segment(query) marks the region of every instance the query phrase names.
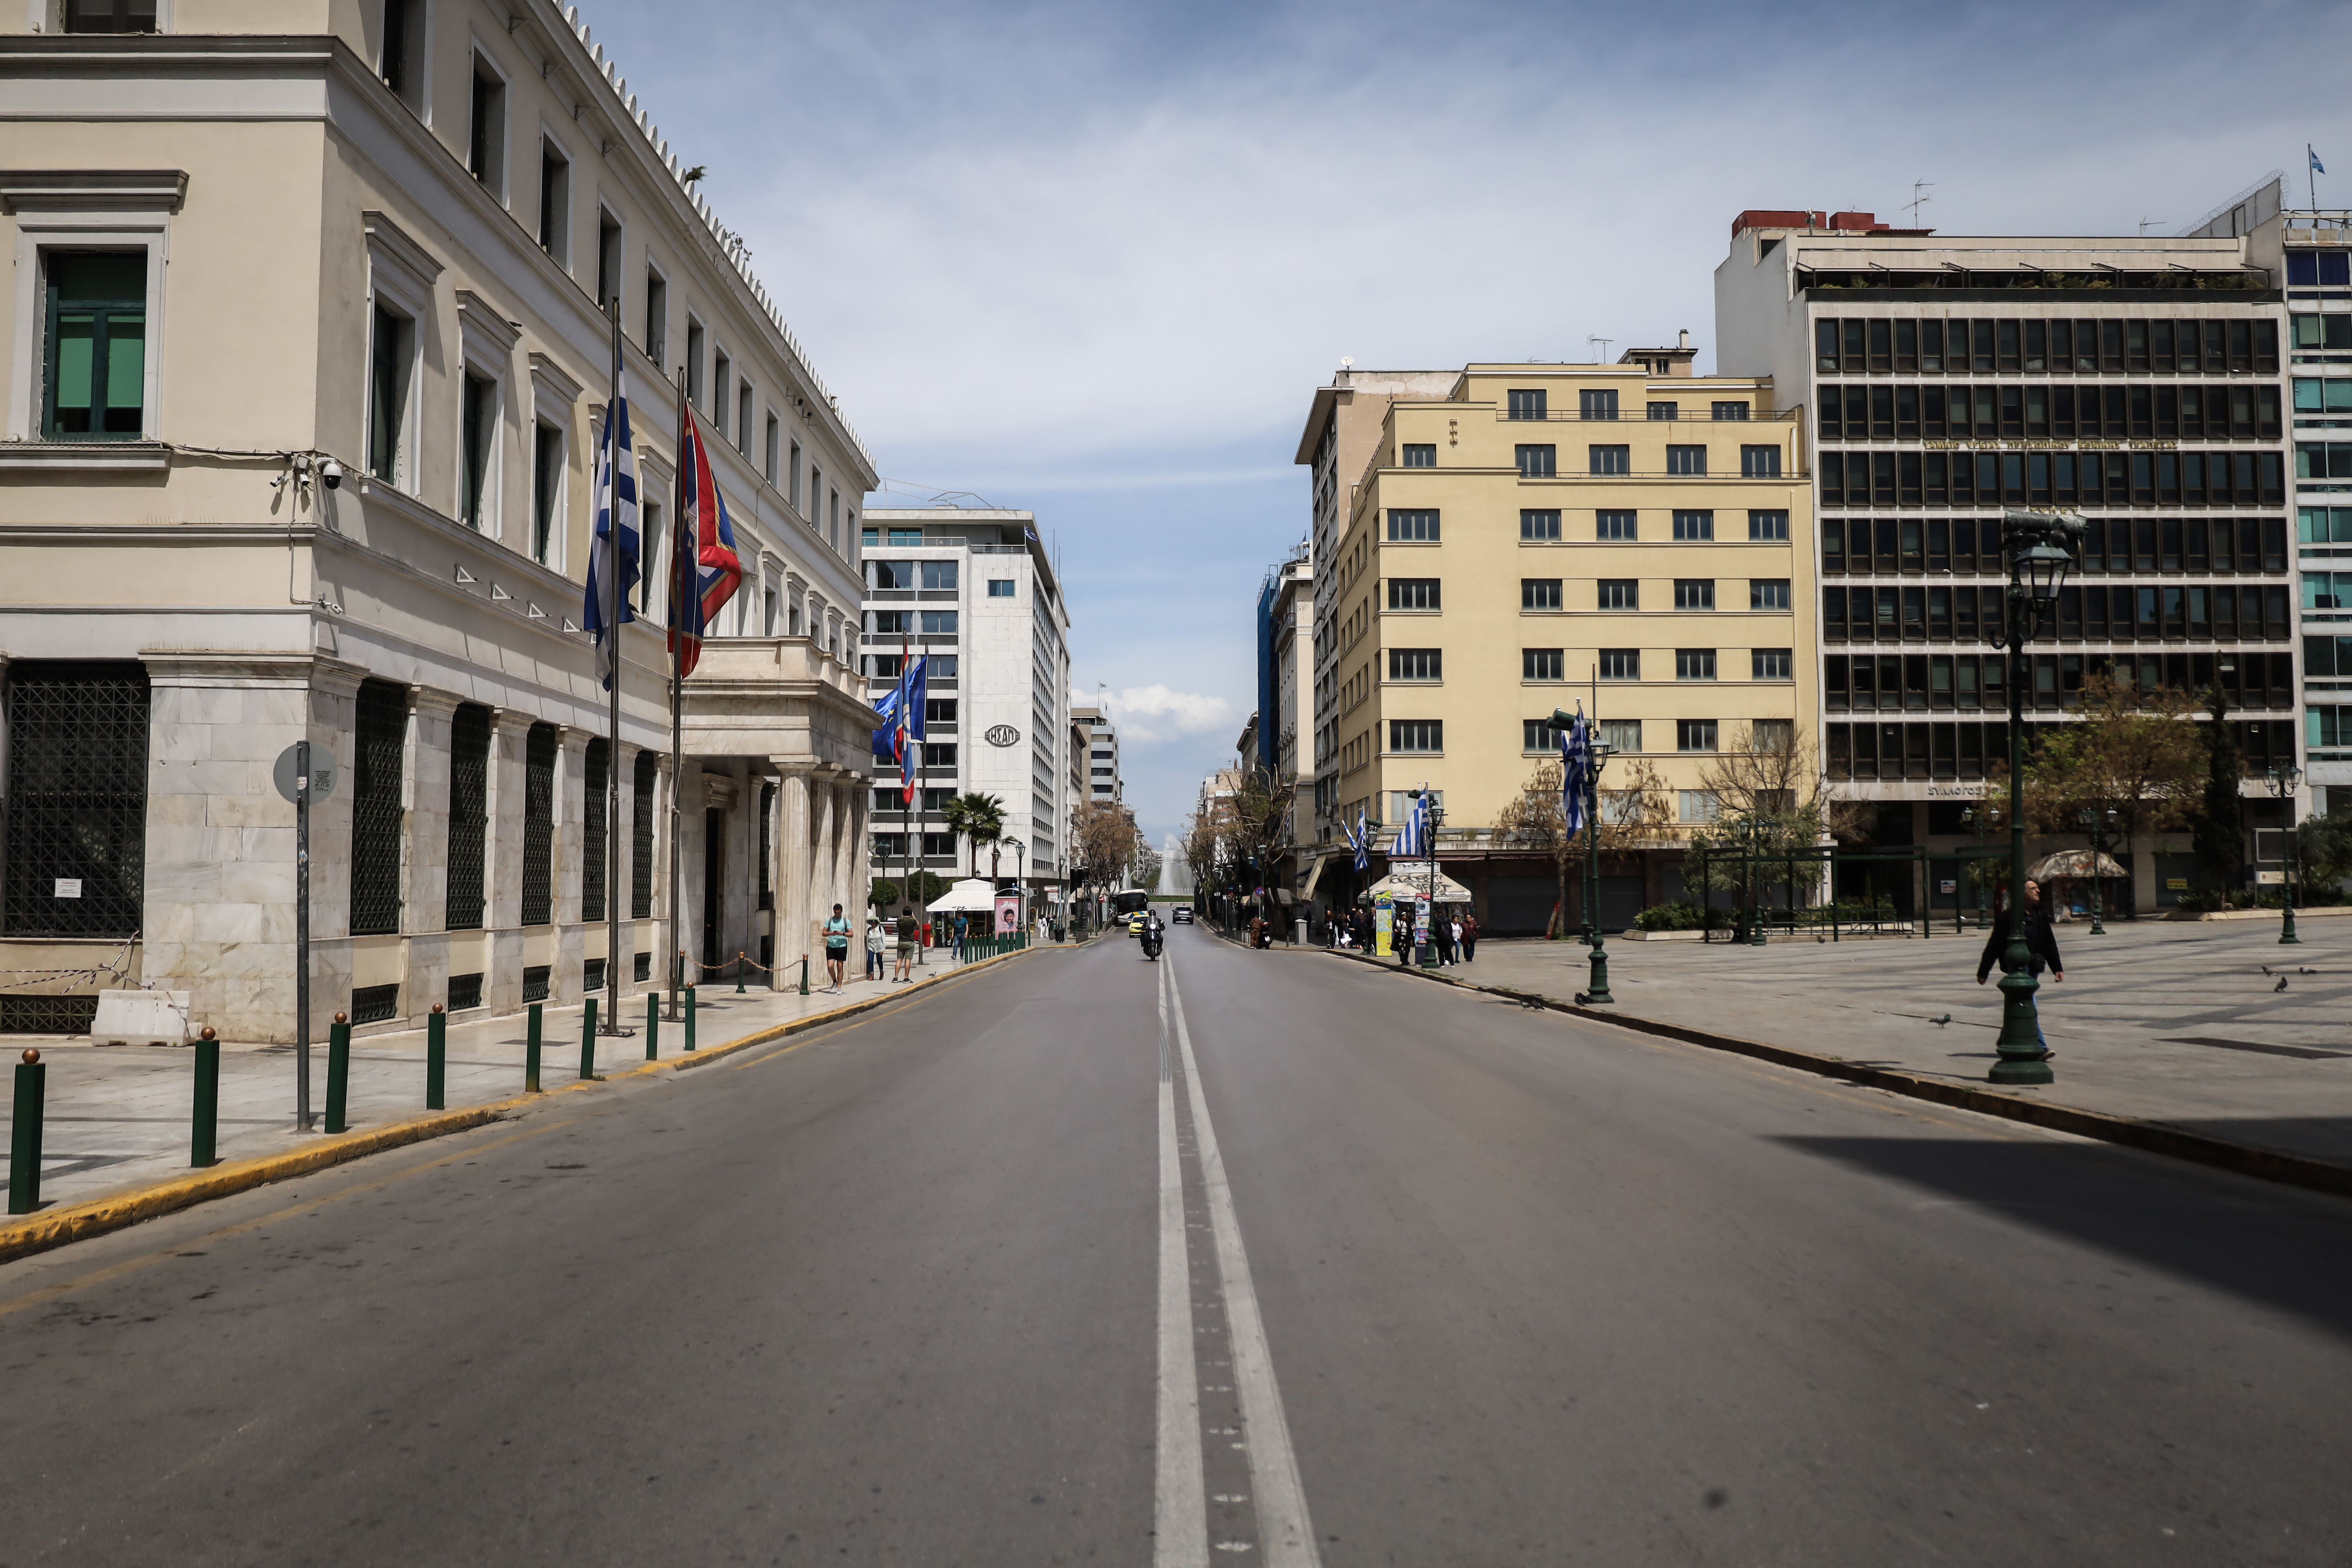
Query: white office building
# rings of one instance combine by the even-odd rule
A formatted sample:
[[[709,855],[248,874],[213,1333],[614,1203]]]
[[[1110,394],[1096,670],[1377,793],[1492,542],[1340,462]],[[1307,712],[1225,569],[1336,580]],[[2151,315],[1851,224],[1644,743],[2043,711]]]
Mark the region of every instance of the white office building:
[[[869,510],[865,520],[864,670],[875,700],[889,692],[909,651],[929,657],[927,741],[918,797],[910,809],[904,800],[896,763],[875,761],[872,816],[874,875],[896,879],[914,863],[951,881],[972,867],[1045,893],[1062,886],[1067,868],[1069,701],[1068,615],[1052,564],[1027,511],[937,506],[920,509]],[[967,792],[995,795],[1004,805],[1002,840],[975,848],[947,829],[940,814],[947,800]]]

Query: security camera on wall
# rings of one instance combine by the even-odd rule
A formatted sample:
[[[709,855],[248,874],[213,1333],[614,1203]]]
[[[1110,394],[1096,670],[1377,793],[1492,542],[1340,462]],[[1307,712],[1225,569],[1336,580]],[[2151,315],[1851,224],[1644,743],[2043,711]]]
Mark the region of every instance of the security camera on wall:
[[[344,471],[340,463],[331,458],[320,467],[320,475],[326,487],[331,489],[338,489],[344,476]]]

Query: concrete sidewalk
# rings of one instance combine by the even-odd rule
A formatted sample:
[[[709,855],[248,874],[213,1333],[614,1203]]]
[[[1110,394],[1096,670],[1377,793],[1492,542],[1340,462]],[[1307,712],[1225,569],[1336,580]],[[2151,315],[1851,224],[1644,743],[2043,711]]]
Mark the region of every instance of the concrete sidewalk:
[[[1724,943],[1610,942],[1611,1009],[1595,1009],[1916,1076],[2189,1131],[2239,1145],[2352,1164],[2352,921],[2305,921],[2300,946],[2279,946],[2276,919],[2260,922],[2116,922],[2095,938],[2084,921],[2057,929],[2067,979],[2044,982],[2037,998],[2058,1081],[2032,1089],[1996,1089],[1986,1082],[2001,1015],[1997,987],[1974,984],[1984,933],[1831,944],[1800,940],[1755,948]],[[1475,962],[1440,972],[1465,984],[1528,991],[1564,1004],[1587,986],[1590,955],[1580,942],[1482,941]]]
[[[8,1036],[5,1046],[11,1064],[30,1046],[48,1066],[41,1165],[44,1210],[104,1198],[190,1175],[194,1048],[94,1045],[88,1037]],[[328,1048],[321,1038],[311,1047],[312,1131],[295,1127],[296,1052],[291,1045],[223,1044],[216,1155],[224,1163],[277,1154],[323,1139]],[[739,996],[731,982],[702,984],[697,992],[698,1047],[705,1051],[781,1025],[894,994],[914,994],[958,972],[946,949],[928,950],[914,985],[852,979],[839,994],[751,988]],[[352,1043],[348,1102],[349,1131],[358,1134],[425,1115],[426,1034],[416,1030],[364,1036]],[[453,1110],[505,1101],[523,1092],[528,1016],[520,1013],[497,1016],[457,1016],[447,1026],[445,1108]],[[551,1090],[581,1079],[583,1008],[572,1005],[542,1009],[541,1088]],[[599,1034],[594,1058],[599,1076],[645,1064],[647,985],[623,991],[624,1037]],[[657,1036],[660,1060],[686,1060],[683,1020],[663,1020]],[[0,1094],[0,1113],[13,1117],[13,1106]]]

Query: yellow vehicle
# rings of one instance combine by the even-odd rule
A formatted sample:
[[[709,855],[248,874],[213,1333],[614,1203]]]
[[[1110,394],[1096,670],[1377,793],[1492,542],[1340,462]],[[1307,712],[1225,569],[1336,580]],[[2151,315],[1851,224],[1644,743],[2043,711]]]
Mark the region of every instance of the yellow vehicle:
[[[1129,917],[1127,924],[1128,934],[1131,937],[1139,937],[1144,931],[1149,916],[1148,911],[1139,910]]]

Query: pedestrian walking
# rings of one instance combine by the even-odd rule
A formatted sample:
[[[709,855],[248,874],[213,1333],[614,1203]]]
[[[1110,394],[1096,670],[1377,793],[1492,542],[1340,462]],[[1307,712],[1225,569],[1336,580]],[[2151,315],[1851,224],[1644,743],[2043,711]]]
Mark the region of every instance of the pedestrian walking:
[[[854,929],[851,921],[845,916],[843,904],[835,903],[823,928],[825,963],[832,994],[840,994],[845,977],[850,940]]]
[[[887,937],[880,917],[869,913],[865,934],[866,965],[866,979],[878,981],[885,978],[885,953]]]
[[[911,906],[906,906],[896,922],[897,953],[896,973],[892,983],[912,983],[912,971],[917,961],[917,946],[922,928]]]
[[[2054,982],[2063,983],[2063,963],[2038,881],[2032,879],[2025,880],[2022,926],[2028,954],[2028,972],[2038,977],[2046,967]],[[1976,979],[1982,985],[2006,952],[2010,936],[2006,921],[1996,917],[1980,957]],[[2045,1058],[2053,1056],[2041,1029],[2039,1008],[2036,1015],[2037,1041],[2042,1045]]]
[[[1474,914],[1465,913],[1460,922],[1460,939],[1463,945],[1463,961],[1465,964],[1475,961],[1475,952],[1479,933],[1479,929]]]
[[[1449,941],[1450,955],[1453,961],[1457,963],[1465,961],[1463,954],[1464,943],[1464,921],[1457,914],[1450,922]]]
[[[1265,937],[1266,923],[1262,913],[1254,913],[1249,923],[1249,944],[1254,949],[1263,950],[1268,945]]]
[[[964,958],[969,922],[966,915],[960,912],[954,918],[952,925],[952,956],[960,963]]]

